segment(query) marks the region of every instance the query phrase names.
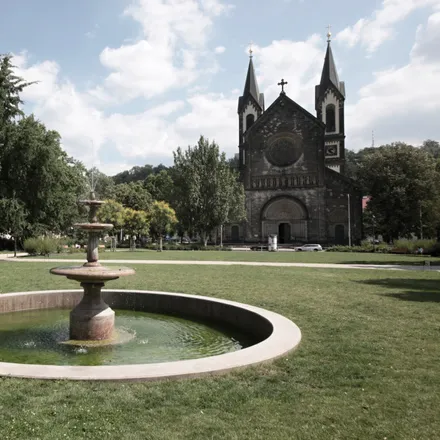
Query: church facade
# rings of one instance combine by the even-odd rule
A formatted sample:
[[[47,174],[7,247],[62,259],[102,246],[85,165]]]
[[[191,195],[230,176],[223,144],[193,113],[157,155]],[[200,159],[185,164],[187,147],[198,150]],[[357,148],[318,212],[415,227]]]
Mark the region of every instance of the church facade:
[[[281,91],[279,97],[265,110],[264,94],[259,92],[251,53],[244,91],[238,102],[239,134],[239,171],[245,189],[247,218],[245,222],[228,225],[225,229],[225,240],[232,242],[267,242],[269,235],[276,234],[280,244],[318,243],[326,245],[356,243],[362,238],[362,194],[353,181],[344,175],[345,153],[345,131],[344,116],[345,88],[344,83],[339,81],[329,38],[320,84],[315,87],[315,117],[290,98],[284,92],[285,80],[280,81]]]

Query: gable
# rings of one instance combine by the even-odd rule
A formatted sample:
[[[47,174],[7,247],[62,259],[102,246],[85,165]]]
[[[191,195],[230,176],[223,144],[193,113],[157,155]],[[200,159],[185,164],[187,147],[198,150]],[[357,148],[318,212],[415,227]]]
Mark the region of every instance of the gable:
[[[318,129],[324,131],[325,129],[325,124],[319,120],[313,115],[294,101],[284,94],[280,94],[280,95],[255,122],[251,128],[247,132],[245,137],[249,136],[265,127],[267,127],[273,124],[277,125],[281,125],[284,123],[294,123],[298,125],[309,124]]]

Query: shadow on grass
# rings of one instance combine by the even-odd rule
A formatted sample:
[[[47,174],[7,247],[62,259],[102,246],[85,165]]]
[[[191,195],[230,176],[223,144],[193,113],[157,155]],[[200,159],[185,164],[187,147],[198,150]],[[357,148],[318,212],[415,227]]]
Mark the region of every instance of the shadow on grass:
[[[364,284],[375,285],[388,288],[406,290],[403,292],[395,293],[385,293],[380,295],[382,295],[406,301],[427,302],[440,302],[440,280],[401,279],[395,279],[392,278],[388,279],[378,279],[359,281]]]
[[[380,266],[387,265],[412,266],[425,266],[425,260],[430,261],[430,266],[440,266],[440,260],[433,261],[428,258],[422,259],[418,261],[410,260],[404,261],[406,260],[395,260],[397,261],[387,260],[376,261],[367,259],[365,260],[352,261],[341,263],[346,265],[347,263],[355,265],[359,264],[360,265],[364,264],[369,265],[376,265]],[[429,271],[429,266],[427,268]]]

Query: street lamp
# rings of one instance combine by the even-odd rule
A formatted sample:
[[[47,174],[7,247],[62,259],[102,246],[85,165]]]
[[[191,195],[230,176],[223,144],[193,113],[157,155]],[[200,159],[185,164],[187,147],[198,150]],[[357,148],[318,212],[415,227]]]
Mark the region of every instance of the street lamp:
[[[375,243],[376,245],[375,240],[376,242],[375,237],[375,221],[376,219],[374,215],[372,215],[372,220],[373,236],[373,252],[375,252]]]

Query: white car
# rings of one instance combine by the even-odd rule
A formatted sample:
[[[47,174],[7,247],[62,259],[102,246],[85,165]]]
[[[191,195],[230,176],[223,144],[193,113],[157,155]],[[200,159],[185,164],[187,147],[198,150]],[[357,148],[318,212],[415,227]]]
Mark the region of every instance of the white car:
[[[321,251],[323,250],[320,244],[306,244],[305,245],[293,248],[296,250],[294,251]]]

